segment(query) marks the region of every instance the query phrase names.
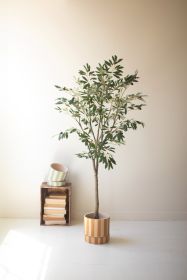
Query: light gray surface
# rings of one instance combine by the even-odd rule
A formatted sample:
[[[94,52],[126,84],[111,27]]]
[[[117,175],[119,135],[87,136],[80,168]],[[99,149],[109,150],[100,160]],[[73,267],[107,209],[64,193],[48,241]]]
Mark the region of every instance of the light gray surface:
[[[80,280],[84,279],[95,280],[105,279],[110,280],[187,280],[187,221],[182,221],[162,222],[158,221],[144,222],[137,222],[113,221],[111,224],[111,243],[103,245],[91,245],[84,242],[83,235],[83,225],[77,222],[69,227],[43,227],[39,226],[39,220],[32,220],[0,219],[0,280],[7,280]]]

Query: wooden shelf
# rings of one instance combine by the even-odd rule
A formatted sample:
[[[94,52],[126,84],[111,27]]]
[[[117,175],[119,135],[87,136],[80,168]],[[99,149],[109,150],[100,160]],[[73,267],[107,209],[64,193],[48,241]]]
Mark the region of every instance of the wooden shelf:
[[[64,186],[60,187],[54,187],[47,184],[47,182],[43,182],[40,189],[41,201],[40,220],[40,225],[45,225],[45,223],[43,219],[44,209],[45,198],[50,194],[58,194],[63,195],[61,194],[66,194],[66,215],[65,213],[66,224],[63,225],[67,226],[65,225],[70,225],[71,221],[71,183],[67,182]]]

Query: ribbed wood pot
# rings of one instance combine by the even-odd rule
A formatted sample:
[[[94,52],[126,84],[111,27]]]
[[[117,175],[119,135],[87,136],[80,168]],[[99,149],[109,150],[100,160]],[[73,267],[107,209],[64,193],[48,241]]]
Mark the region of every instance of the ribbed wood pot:
[[[85,240],[86,242],[94,244],[103,244],[109,242],[110,236],[109,232],[110,224],[110,217],[106,215],[100,214],[99,215],[99,219],[95,219],[94,217],[94,213],[89,213],[84,216],[84,224]]]

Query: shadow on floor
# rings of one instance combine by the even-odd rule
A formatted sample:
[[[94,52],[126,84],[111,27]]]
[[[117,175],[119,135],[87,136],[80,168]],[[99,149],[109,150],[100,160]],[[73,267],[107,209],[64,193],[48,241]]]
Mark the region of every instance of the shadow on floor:
[[[114,245],[121,245],[119,246],[123,245],[126,246],[133,245],[137,242],[136,241],[125,237],[118,237],[112,236],[111,235],[109,244]]]

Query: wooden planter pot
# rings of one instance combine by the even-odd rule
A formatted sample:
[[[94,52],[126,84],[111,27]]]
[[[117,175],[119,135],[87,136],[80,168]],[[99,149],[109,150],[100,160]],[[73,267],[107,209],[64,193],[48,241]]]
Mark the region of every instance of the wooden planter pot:
[[[110,217],[105,215],[100,214],[100,218],[99,219],[95,219],[94,217],[94,213],[89,213],[84,216],[84,222],[85,240],[86,242],[94,244],[103,244],[109,242],[110,237],[109,233],[110,223]]]

